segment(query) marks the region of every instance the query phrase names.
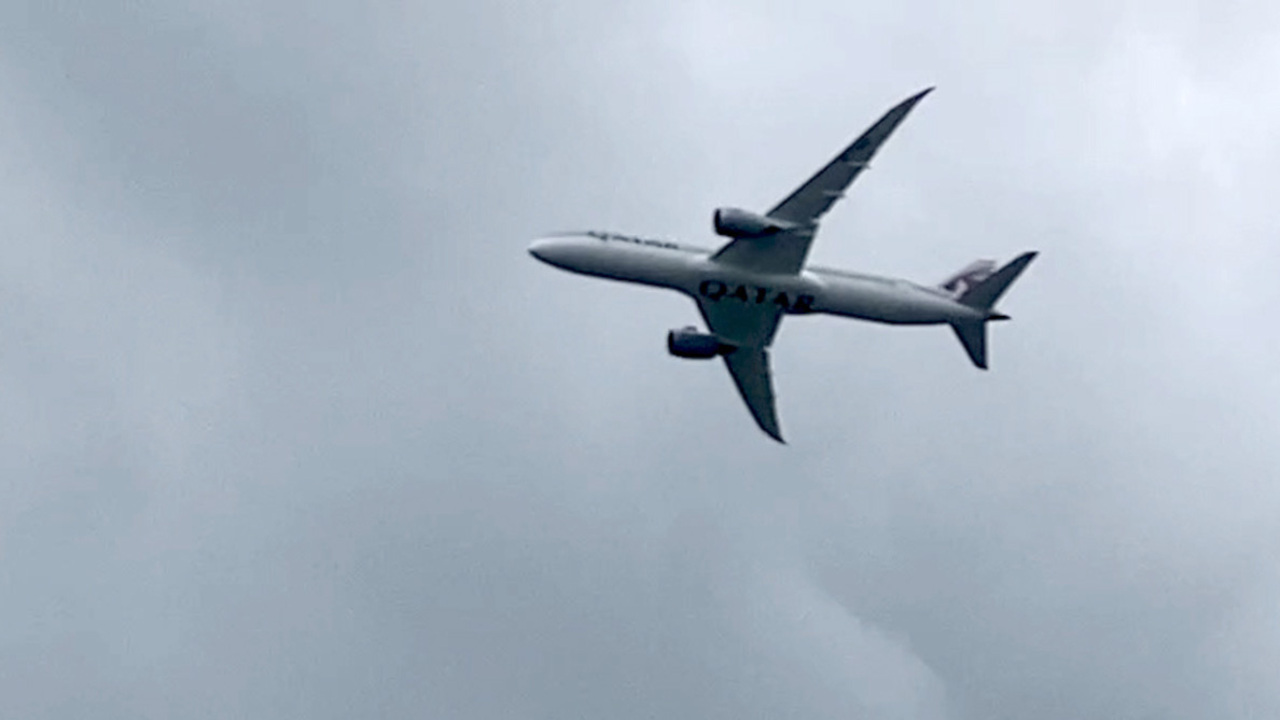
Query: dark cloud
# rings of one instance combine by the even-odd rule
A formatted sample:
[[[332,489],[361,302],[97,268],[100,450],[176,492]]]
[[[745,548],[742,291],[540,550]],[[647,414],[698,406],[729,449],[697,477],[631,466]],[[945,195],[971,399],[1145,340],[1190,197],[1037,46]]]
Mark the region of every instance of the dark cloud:
[[[1265,8],[1097,3],[1071,6],[664,4],[609,7],[586,3],[350,6],[221,2],[104,7],[14,2],[0,25],[0,180],[8,208],[0,222],[0,298],[0,714],[27,717],[351,717],[621,717],[1148,718],[1269,717],[1280,709],[1270,674],[1276,660],[1276,414],[1272,182],[1280,100],[1270,89],[1275,13]],[[823,228],[814,260],[926,280],[978,257],[1044,251],[1005,303],[1016,322],[994,329],[991,373],[974,372],[948,333],[806,319],[784,324],[774,358],[788,448],[759,437],[720,367],[667,359],[663,331],[696,318],[687,299],[556,273],[528,259],[523,247],[541,231],[594,226],[707,241],[714,205],[765,206],[790,189],[893,101],[938,84]]]

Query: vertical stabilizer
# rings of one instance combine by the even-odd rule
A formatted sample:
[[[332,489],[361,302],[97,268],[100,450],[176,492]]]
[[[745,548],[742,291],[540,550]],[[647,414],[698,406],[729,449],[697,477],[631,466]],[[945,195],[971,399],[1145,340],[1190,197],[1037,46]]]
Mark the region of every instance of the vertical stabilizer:
[[[969,323],[957,323],[952,325],[953,330],[969,356],[974,365],[981,369],[987,369],[986,344],[986,321],[977,321]]]
[[[955,273],[942,282],[938,284],[938,288],[945,291],[953,297],[957,299],[970,289],[989,277],[995,272],[997,266],[994,260],[976,260]]]

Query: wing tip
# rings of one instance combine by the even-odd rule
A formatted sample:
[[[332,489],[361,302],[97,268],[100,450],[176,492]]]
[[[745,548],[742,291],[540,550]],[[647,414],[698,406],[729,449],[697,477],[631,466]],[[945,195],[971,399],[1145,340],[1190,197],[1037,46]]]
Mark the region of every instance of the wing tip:
[[[772,439],[782,445],[788,445],[782,434],[780,424],[777,417],[776,407],[771,401],[771,406],[761,414],[757,414],[756,409],[752,407],[752,414],[756,421],[759,428]]]

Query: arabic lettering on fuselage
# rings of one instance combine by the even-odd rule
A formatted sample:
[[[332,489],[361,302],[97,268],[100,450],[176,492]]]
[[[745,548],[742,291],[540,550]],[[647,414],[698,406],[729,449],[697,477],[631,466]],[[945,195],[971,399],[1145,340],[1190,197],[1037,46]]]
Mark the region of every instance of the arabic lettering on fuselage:
[[[586,235],[600,240],[624,242],[641,245],[666,249],[679,249],[679,245],[667,241],[630,236],[614,233],[595,231],[588,231]]]

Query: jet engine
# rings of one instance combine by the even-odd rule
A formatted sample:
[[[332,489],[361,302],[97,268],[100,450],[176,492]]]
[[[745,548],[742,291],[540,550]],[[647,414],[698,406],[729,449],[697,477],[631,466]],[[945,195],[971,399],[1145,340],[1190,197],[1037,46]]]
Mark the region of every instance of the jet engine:
[[[778,219],[760,215],[736,208],[719,208],[714,211],[713,224],[716,233],[723,236],[734,238],[758,237],[771,234],[785,230],[791,227],[791,223]]]
[[[732,347],[721,342],[716,336],[698,332],[695,327],[690,326],[683,328],[669,331],[667,341],[669,353],[674,356],[689,359],[709,359],[728,351]]]

